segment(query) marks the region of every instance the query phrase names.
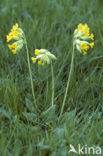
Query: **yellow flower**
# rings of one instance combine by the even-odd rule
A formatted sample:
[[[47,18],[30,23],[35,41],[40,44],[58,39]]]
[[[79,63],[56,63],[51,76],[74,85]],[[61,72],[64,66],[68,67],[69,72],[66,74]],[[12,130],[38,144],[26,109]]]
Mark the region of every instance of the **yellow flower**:
[[[86,36],[89,36],[89,29],[88,28],[83,31],[85,33],[82,35]]]
[[[82,31],[84,36],[89,36],[89,28],[87,24],[83,25],[81,23],[77,26],[78,28],[78,30]]]
[[[12,50],[12,53],[15,54],[16,54],[16,50]]]
[[[40,64],[43,66],[45,66],[45,63]]]
[[[90,47],[93,48],[94,44],[94,42],[92,42],[91,44],[90,42]]]
[[[18,24],[15,24],[12,29],[14,30],[14,31],[18,29]]]
[[[39,49],[35,49],[34,52],[35,50],[35,55],[39,55],[40,53],[39,54]]]
[[[89,36],[89,28],[87,24],[86,23],[83,27],[83,35],[85,36]]]
[[[86,55],[87,53],[88,52],[84,52],[83,55]]]
[[[83,29],[83,25],[80,23],[78,26],[77,25],[78,29],[82,31]]]
[[[12,37],[13,36],[13,32],[10,32],[9,35],[10,36]]]
[[[12,48],[17,48],[17,44],[15,43],[13,43],[12,46]]]
[[[38,61],[38,64],[41,65],[43,63],[40,61]]]
[[[7,42],[11,41],[12,39],[12,37],[8,35],[7,36]]]
[[[8,44],[9,49],[11,50],[12,49],[12,45]]]
[[[81,49],[85,49],[86,43],[82,43],[81,45]]]
[[[89,49],[89,45],[88,47],[86,43],[82,43],[80,47],[81,49],[88,50]]]
[[[90,36],[90,39],[93,40],[94,40],[94,37],[93,32]]]
[[[18,36],[18,32],[16,31],[11,32],[13,33],[13,37],[17,37]]]
[[[32,63],[36,63],[36,58],[32,57],[31,56],[31,60],[34,62]]]

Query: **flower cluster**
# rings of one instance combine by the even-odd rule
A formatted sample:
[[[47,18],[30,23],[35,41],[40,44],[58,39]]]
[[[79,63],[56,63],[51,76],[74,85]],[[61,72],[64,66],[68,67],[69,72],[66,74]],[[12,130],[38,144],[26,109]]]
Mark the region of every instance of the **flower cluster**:
[[[31,58],[34,64],[38,59],[38,64],[44,66],[46,65],[44,64],[49,64],[53,61],[51,60],[56,60],[56,57],[47,50],[46,49],[42,49],[38,50],[40,49],[35,49],[34,52],[36,53],[33,53],[37,56],[35,57],[31,57]]]
[[[91,47],[92,49],[94,45],[94,42],[89,43],[88,40],[91,40],[89,39],[94,40],[94,36],[92,32],[92,34],[90,34],[90,30],[87,24],[84,24],[84,25],[80,23],[77,27],[77,28],[74,32],[74,44],[75,44],[78,51],[81,51],[79,52],[84,54],[82,55],[86,55],[87,54],[87,50]]]
[[[18,24],[16,24],[12,27],[11,31],[7,36],[7,42],[10,42],[12,40],[16,41],[11,44],[8,44],[9,49],[11,50],[13,54],[15,54],[20,51],[20,50],[23,46],[24,42],[24,38],[22,29],[18,27]]]

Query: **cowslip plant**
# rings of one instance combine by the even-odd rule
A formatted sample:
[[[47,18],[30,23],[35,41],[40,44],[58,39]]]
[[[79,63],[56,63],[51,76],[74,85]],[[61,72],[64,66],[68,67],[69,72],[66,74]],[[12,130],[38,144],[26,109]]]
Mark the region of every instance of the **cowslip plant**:
[[[94,40],[94,36],[92,32],[90,35],[90,29],[87,24],[84,24],[84,25],[80,23],[77,27],[77,29],[75,29],[73,39],[73,50],[71,62],[69,75],[68,76],[67,84],[64,97],[62,106],[59,118],[60,120],[61,115],[62,115],[66,100],[68,90],[71,78],[72,72],[73,72],[74,56],[75,46],[77,50],[84,55],[88,54],[87,53],[87,49],[88,51],[90,47],[93,48],[94,44],[94,42],[89,43],[91,42],[88,41],[93,40]]]
[[[20,28],[19,28],[18,24],[17,24],[13,25],[13,26],[10,33],[6,36],[7,38],[7,43],[10,42],[12,43],[10,44],[8,44],[9,49],[11,50],[13,54],[17,54],[19,51],[20,53],[20,51],[23,47],[24,45],[26,50],[27,56],[27,60],[28,64],[29,72],[31,83],[32,93],[34,101],[35,107],[36,108],[37,108],[36,103],[36,101],[34,91],[33,81],[31,69],[30,62],[30,58],[28,50],[26,38],[24,33],[22,29]]]
[[[52,103],[51,101],[53,107],[54,101],[54,76],[53,63],[52,65],[53,60],[56,60],[56,57],[47,50],[45,49],[36,49],[35,48],[34,53],[36,56],[37,57],[31,57],[33,63],[37,63],[35,62],[38,61],[38,64],[44,66],[47,64],[49,64],[47,65],[51,64],[52,80]]]

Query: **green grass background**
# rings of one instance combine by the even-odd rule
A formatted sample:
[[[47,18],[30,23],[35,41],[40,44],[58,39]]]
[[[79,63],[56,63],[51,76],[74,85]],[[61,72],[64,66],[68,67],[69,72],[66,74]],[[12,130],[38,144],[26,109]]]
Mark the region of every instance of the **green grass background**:
[[[0,0],[0,156],[68,156],[69,144],[72,144],[77,149],[78,144],[96,147],[99,146],[103,149],[103,4],[102,0],[16,0]],[[37,48],[44,48],[49,50],[57,57],[57,61],[54,62],[55,86],[55,97],[54,101],[55,105],[51,108],[51,98],[52,90],[50,66],[41,67],[37,64],[31,64],[34,85],[38,109],[39,113],[36,115],[32,95],[25,48],[23,48],[19,54],[13,55],[8,49],[6,41],[6,36],[9,32],[11,28],[15,23],[18,23],[25,33],[27,39],[30,56],[33,56],[33,50]],[[83,56],[77,51],[75,51],[74,68],[74,72],[70,84],[64,112],[59,124],[58,122],[58,118],[62,104],[66,86],[67,79],[71,61],[73,33],[79,23],[87,23],[95,37],[95,44],[94,48],[89,50],[88,55]],[[72,152],[69,156],[73,156]]]

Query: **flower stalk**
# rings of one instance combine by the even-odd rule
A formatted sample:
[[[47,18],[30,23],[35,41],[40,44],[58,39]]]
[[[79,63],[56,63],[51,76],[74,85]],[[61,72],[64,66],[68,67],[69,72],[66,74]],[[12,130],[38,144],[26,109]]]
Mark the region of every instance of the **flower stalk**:
[[[53,102],[51,102],[53,107],[54,103],[54,72],[52,62],[51,63],[51,67],[52,79],[52,96],[51,101]]]
[[[31,84],[32,93],[34,101],[35,107],[37,110],[36,100],[34,90],[33,80],[32,75],[30,63],[30,59],[27,45],[26,37],[24,35],[25,46],[27,55],[27,59],[29,72]]]
[[[59,118],[60,118],[63,112],[66,100],[69,86],[70,84],[71,77],[73,70],[74,59],[74,55],[75,51],[74,53],[75,45],[73,43],[73,50],[71,63],[70,67],[70,71],[68,77],[67,84],[64,97],[62,106]]]

